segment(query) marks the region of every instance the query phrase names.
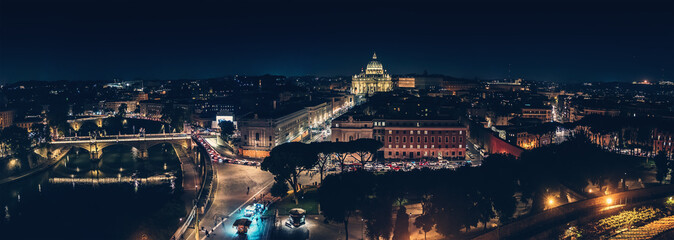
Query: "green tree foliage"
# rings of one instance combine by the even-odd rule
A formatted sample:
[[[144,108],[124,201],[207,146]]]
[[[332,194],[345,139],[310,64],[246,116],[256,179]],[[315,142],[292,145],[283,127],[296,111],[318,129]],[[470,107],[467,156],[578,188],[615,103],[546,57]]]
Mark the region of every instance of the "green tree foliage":
[[[299,182],[300,174],[304,171],[312,168],[317,161],[315,152],[309,149],[308,145],[300,142],[290,142],[278,146],[272,149],[269,156],[265,158],[261,165],[261,169],[268,171],[275,176],[276,181],[286,182],[293,188],[293,197],[297,205],[297,193],[299,189]]]

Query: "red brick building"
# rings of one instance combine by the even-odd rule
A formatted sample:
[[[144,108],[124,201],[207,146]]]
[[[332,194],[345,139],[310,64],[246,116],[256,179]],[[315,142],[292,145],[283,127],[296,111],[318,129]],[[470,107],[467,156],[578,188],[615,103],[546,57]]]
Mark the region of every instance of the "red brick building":
[[[384,158],[389,160],[398,159],[420,159],[424,158],[443,159],[464,159],[466,150],[466,135],[467,128],[459,124],[457,120],[406,120],[384,119],[376,119],[368,121],[356,120],[352,117],[345,119],[333,121],[332,128],[332,141],[351,141],[360,138],[372,138],[381,141],[385,146],[380,150]]]
[[[464,159],[466,146],[466,127],[459,125],[456,120],[404,120],[374,119],[374,137],[384,143],[383,152],[385,159],[416,159],[427,158],[450,159]]]
[[[674,137],[672,133],[664,131],[660,131],[657,129],[654,130],[653,139],[653,153],[657,153],[661,151],[665,151],[668,155],[674,152],[674,147],[672,143],[674,142]]]

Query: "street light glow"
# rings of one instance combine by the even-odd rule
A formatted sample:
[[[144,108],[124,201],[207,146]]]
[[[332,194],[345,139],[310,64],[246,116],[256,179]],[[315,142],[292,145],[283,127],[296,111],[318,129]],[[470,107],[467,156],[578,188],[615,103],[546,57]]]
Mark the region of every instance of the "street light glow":
[[[613,199],[611,198],[607,198],[606,201],[606,203],[610,205],[613,204]]]

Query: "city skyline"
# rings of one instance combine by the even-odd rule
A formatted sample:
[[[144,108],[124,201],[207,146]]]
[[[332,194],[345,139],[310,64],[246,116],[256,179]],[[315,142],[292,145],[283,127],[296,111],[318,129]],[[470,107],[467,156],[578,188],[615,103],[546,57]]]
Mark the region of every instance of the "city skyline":
[[[205,3],[187,6],[169,2],[132,3],[124,1],[105,2],[95,6],[79,1],[52,3],[40,1],[5,1],[1,3],[0,82],[8,83],[32,80],[69,80],[200,79],[234,75],[252,75],[275,74],[289,76],[349,76],[357,74],[375,50],[392,75],[429,72],[463,78],[502,79],[508,76],[529,80],[567,82],[619,82],[671,80],[674,55],[673,14],[669,11],[674,3],[663,1],[648,1],[638,4],[629,1],[611,2],[606,1],[537,3],[522,1],[507,3],[485,1],[476,3],[460,2],[442,3],[429,1],[414,5],[400,2],[385,3],[377,1],[336,3],[326,6],[303,2],[278,3],[260,2],[265,8],[243,3]]]

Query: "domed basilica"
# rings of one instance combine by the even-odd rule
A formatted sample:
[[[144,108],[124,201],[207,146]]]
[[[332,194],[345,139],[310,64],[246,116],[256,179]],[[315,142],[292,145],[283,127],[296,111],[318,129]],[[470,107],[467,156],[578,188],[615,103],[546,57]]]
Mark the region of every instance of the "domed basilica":
[[[386,73],[386,70],[384,70],[382,65],[377,59],[376,53],[372,56],[372,61],[369,62],[365,70],[358,74],[353,76],[352,80],[351,93],[359,95],[366,95],[372,94],[376,92],[387,92],[392,90],[392,83],[390,75]]]

